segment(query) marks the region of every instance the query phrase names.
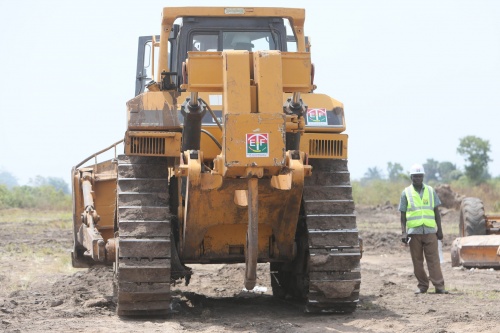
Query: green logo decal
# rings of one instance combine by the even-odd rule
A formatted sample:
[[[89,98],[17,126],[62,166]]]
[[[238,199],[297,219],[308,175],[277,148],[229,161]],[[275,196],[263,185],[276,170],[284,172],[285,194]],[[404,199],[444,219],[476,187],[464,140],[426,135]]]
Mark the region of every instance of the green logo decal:
[[[312,126],[326,126],[328,125],[327,114],[326,109],[322,108],[318,108],[320,109],[308,109],[307,112],[307,125]]]
[[[246,137],[246,157],[269,157],[269,146],[268,148],[269,140],[269,133],[248,134],[247,132]]]

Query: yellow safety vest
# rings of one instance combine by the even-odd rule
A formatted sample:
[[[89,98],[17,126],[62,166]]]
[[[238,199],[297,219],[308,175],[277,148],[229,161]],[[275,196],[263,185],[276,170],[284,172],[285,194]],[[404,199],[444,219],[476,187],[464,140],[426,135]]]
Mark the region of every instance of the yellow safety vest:
[[[424,225],[427,227],[431,227],[436,228],[437,226],[435,219],[434,207],[435,203],[434,192],[431,186],[424,185],[423,194],[421,199],[419,193],[411,185],[404,189],[407,198],[406,225],[407,228],[415,228]]]

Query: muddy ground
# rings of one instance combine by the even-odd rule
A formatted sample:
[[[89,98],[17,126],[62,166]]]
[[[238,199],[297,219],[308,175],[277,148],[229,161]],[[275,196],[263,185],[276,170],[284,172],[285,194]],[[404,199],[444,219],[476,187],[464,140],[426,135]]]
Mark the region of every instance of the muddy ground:
[[[498,332],[500,323],[498,308],[500,301],[500,271],[457,268],[451,268],[449,249],[452,241],[457,235],[458,211],[444,209],[443,222],[445,233],[444,250],[445,262],[442,266],[449,295],[414,295],[417,280],[413,277],[410,255],[399,239],[399,212],[390,207],[357,207],[359,231],[364,239],[365,250],[362,260],[362,279],[360,301],[355,313],[347,315],[312,315],[302,313],[300,303],[274,299],[271,295],[268,265],[259,265],[258,293],[243,292],[243,265],[193,265],[194,274],[190,286],[174,286],[173,314],[167,318],[155,319],[123,319],[116,316],[112,295],[112,271],[106,268],[71,270],[67,267],[72,238],[69,229],[56,223],[45,223],[43,228],[38,228],[39,221],[0,222],[0,332],[178,332],[437,332]]]

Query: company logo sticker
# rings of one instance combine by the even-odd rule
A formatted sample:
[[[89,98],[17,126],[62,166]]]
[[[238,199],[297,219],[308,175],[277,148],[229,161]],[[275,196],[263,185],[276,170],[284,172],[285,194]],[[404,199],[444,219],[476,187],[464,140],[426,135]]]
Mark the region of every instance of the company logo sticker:
[[[307,112],[307,125],[312,126],[328,126],[327,113],[325,108],[319,108],[317,109],[308,109]]]
[[[269,133],[260,133],[256,134],[252,133],[248,134],[247,132],[246,137],[246,157],[269,157]]]

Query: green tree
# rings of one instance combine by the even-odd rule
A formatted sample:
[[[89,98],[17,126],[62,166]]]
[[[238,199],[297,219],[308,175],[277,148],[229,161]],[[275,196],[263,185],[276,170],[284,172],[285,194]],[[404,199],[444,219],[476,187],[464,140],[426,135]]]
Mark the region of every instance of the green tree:
[[[30,179],[29,184],[32,186],[37,187],[50,186],[59,191],[59,190],[63,192],[65,194],[69,194],[69,187],[67,183],[61,178],[53,177],[46,177],[48,178],[38,175],[33,179]]]
[[[4,170],[2,171],[0,171],[0,184],[2,184],[6,186],[7,188],[11,188],[15,186],[19,186],[18,185],[17,179],[9,172]]]
[[[374,167],[372,168],[368,168],[363,177],[360,181],[364,184],[370,181],[376,180],[380,180],[383,178],[382,173],[382,172],[378,167]]]
[[[456,165],[450,162],[446,161],[442,162],[440,162],[438,168],[439,176],[439,180],[445,183],[449,183],[454,180],[457,180],[462,175],[461,171],[457,169]]]
[[[55,177],[48,177],[47,180],[47,185],[51,186],[58,191],[60,190],[61,191],[65,194],[69,194],[70,192],[68,184],[61,178]]]
[[[425,172],[425,177],[426,181],[438,181],[439,179],[439,170],[438,165],[439,167],[439,162],[433,159],[427,159],[427,162],[423,164],[423,165]]]
[[[10,198],[10,192],[6,185],[0,184],[0,209],[9,207],[11,199]]]
[[[465,174],[473,182],[479,183],[491,177],[488,173],[488,164],[491,160],[489,156],[490,148],[490,144],[488,140],[484,140],[475,136],[467,136],[460,139],[459,145],[457,149],[457,153],[464,157],[464,158],[467,163],[465,166]]]
[[[387,167],[388,177],[390,181],[396,181],[403,178],[405,176],[403,172],[404,170],[401,164],[400,163],[396,163],[388,162]]]

